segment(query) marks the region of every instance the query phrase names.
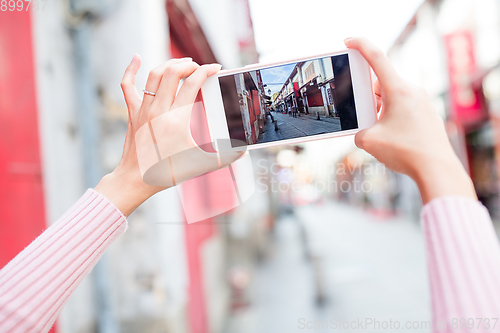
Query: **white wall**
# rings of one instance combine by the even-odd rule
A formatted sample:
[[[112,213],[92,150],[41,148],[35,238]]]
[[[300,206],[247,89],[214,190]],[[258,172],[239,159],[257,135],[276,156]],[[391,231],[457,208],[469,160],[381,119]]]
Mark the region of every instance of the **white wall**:
[[[129,218],[129,230],[107,252],[106,278],[110,289],[113,312],[119,324],[134,321],[138,325],[161,324],[172,332],[186,332],[187,275],[183,226],[155,224],[164,221],[180,220],[177,193],[173,190],[154,197]],[[43,11],[33,12],[33,31],[34,35],[41,145],[47,214],[48,221],[53,222],[67,210],[85,191],[81,143],[78,127],[77,113],[73,45],[68,23],[63,15],[67,10],[61,1],[49,2]],[[92,24],[92,41],[89,46],[95,84],[102,94],[96,105],[101,122],[102,135],[99,149],[104,171],[109,173],[120,160],[126,130],[127,112],[120,87],[120,82],[126,67],[135,53],[142,55],[143,65],[137,77],[136,86],[140,89],[144,87],[150,69],[168,59],[168,25],[164,0],[150,0],[142,1],[125,0],[112,2],[113,8],[105,15]],[[76,332],[94,332],[96,320],[93,278],[90,274],[83,281],[64,307],[58,321],[61,333]],[[153,276],[152,290],[144,290],[140,276]]]
[[[42,164],[47,221],[53,224],[84,192],[84,173],[82,168],[81,143],[79,135],[75,101],[73,51],[70,35],[61,14],[64,9],[61,1],[47,2],[44,11],[33,11],[33,31],[39,119]],[[92,296],[93,287],[91,279],[85,278],[71,298],[59,319],[61,332],[90,332],[93,327],[95,315],[93,308],[94,300]]]
[[[330,57],[326,58],[321,59],[322,63],[323,61],[323,67],[325,71],[325,79],[327,80],[333,77],[334,76],[332,62]]]
[[[389,56],[396,69],[401,76],[413,83],[417,85],[425,88],[431,97],[435,97],[445,92],[448,87],[448,77],[442,38],[436,25],[436,14],[430,5],[424,4],[417,13],[418,18],[416,26],[413,33],[408,37],[404,44],[396,46],[390,51]]]

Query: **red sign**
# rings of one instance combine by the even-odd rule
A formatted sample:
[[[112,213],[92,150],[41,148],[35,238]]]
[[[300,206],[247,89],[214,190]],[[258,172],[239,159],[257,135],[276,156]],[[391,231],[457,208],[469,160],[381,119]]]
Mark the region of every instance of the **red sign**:
[[[299,98],[299,91],[298,82],[293,82],[293,86],[296,99],[298,96]]]
[[[474,52],[474,44],[471,32],[467,31],[459,31],[445,36],[444,38],[447,56],[449,74],[450,78],[450,92],[452,111],[456,122],[463,124],[468,124],[476,122],[482,118],[482,112],[478,92],[472,88],[472,78],[476,70],[476,66]]]

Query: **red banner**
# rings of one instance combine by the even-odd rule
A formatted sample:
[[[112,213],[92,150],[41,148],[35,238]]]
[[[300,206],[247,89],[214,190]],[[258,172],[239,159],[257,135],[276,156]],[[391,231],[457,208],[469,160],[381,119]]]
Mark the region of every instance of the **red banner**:
[[[296,98],[299,97],[299,89],[298,82],[293,82],[294,93]]]
[[[476,70],[476,66],[474,52],[474,44],[471,32],[467,31],[458,31],[445,36],[444,39],[446,49],[450,82],[450,93],[452,110],[455,121],[463,125],[473,123],[482,119],[483,115],[479,99],[479,93],[473,89],[472,82],[472,78]]]

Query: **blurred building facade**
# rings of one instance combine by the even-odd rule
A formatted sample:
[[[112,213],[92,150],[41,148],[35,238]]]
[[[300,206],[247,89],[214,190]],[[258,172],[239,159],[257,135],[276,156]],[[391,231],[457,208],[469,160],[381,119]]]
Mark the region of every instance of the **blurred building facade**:
[[[127,111],[119,84],[124,70],[135,52],[142,56],[142,67],[137,77],[137,88],[143,88],[150,69],[173,57],[191,56],[199,64],[219,62],[227,69],[258,61],[248,0],[219,0],[207,2],[202,0],[92,1],[66,1],[49,1],[43,9],[1,14],[8,18],[0,20],[0,57],[2,61],[0,116],[3,130],[0,176],[5,187],[2,193],[0,229],[5,240],[0,245],[3,266],[49,224],[55,221],[90,187],[94,187],[102,175],[113,170],[120,158],[127,125]],[[150,199],[129,218],[129,230],[112,246],[89,276],[85,278],[66,304],[54,330],[61,332],[221,332],[232,309],[245,301],[244,288],[253,264],[262,250],[265,234],[272,224],[272,194],[257,192],[249,202],[227,214],[189,225],[184,222],[183,197],[197,198],[197,204],[215,207],[227,201],[222,190],[228,184],[220,174],[214,174],[182,185],[181,193],[174,188]],[[205,119],[194,119],[191,125],[196,142],[205,143],[210,139]],[[23,58],[15,54],[22,51]]]
[[[288,112],[288,108],[296,108],[298,113],[308,114],[310,113],[325,116],[331,116],[335,114],[334,99],[334,82],[332,62],[330,58],[323,58],[297,63],[295,67],[280,90],[279,94],[276,98],[275,104],[280,112]]]
[[[498,118],[500,107],[500,0],[426,0],[421,5],[388,51],[388,56],[401,76],[426,90],[440,116],[444,119],[447,132],[454,149],[472,178],[479,198],[488,209],[494,220],[500,220],[500,191],[499,174],[500,130]],[[353,149],[338,162],[350,172],[337,175],[337,191],[339,199],[379,212],[400,212],[418,220],[421,206],[420,196],[414,182],[407,177],[387,170],[370,174],[374,164],[379,163],[372,157]],[[369,180],[375,187],[369,191],[341,190],[340,185],[344,181],[352,184]]]
[[[499,177],[499,165],[498,161],[500,130],[498,118],[498,103],[500,95],[500,1],[494,0],[427,0],[420,7],[393,45],[388,54],[400,74],[414,83],[425,88],[436,107],[437,112],[445,119],[447,132],[456,151],[472,178],[479,198],[487,207],[495,220],[500,218]]]
[[[251,71],[251,72],[236,74],[234,75],[238,97],[240,101],[240,109],[243,120],[243,126],[245,133],[245,139],[248,144],[252,144],[256,143],[262,131],[265,118],[267,112],[265,102],[265,94],[260,71]]]

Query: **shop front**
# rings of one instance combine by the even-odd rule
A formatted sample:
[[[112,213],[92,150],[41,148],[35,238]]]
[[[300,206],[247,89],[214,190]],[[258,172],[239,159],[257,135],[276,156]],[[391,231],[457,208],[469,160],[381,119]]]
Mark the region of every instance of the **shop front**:
[[[450,118],[455,124],[457,133],[462,136],[461,140],[466,157],[466,164],[473,182],[479,199],[489,210],[494,219],[500,219],[500,193],[499,172],[497,134],[500,129],[493,111],[488,105],[492,105],[485,96],[483,90],[483,81],[489,76],[479,75],[480,72],[476,65],[473,34],[465,29],[444,36],[445,47],[448,65],[449,80],[450,86],[449,92]]]
[[[302,90],[307,101],[308,113],[317,113],[325,115],[325,109],[324,102],[321,90],[317,82],[317,77],[307,83],[302,89]]]

